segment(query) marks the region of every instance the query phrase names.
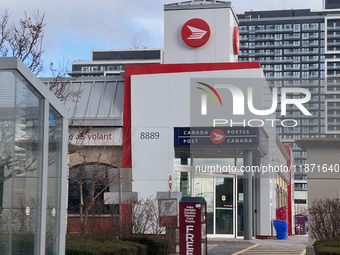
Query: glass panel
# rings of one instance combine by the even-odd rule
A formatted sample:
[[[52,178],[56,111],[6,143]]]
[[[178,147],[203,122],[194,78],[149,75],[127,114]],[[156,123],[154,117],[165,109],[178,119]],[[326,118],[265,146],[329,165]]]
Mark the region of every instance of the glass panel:
[[[233,234],[233,189],[233,178],[216,178],[216,234]]]
[[[213,230],[214,206],[214,192],[213,177],[212,177],[195,176],[195,197],[204,197],[206,201],[207,205],[207,234],[213,234]]]
[[[225,166],[235,166],[235,158],[195,158],[194,161],[194,165],[197,166],[215,166],[217,165],[222,167]]]
[[[50,118],[49,127],[49,139],[48,162],[48,176],[47,197],[47,201],[46,232],[46,249],[45,254],[55,254],[55,255],[59,254],[59,247],[60,225],[60,210],[61,192],[62,154],[62,130],[63,120],[60,114],[51,106],[50,107],[49,114]]]
[[[0,155],[1,159],[0,170],[0,211],[1,215],[0,222],[0,254],[10,254],[10,249],[11,240],[10,235],[11,203],[13,194],[12,189],[12,177],[11,179],[14,148],[14,128],[15,82],[14,75],[10,72],[0,72],[0,138]]]
[[[180,183],[179,182],[180,191],[182,192],[182,196],[185,197],[189,197],[190,195],[190,173],[188,172],[180,172],[180,179],[179,177]]]
[[[43,99],[27,81],[17,72],[5,72],[0,72],[0,124],[1,128],[0,153],[0,191],[2,207],[0,221],[0,254],[39,254],[40,241],[41,203],[42,165],[43,137]]]

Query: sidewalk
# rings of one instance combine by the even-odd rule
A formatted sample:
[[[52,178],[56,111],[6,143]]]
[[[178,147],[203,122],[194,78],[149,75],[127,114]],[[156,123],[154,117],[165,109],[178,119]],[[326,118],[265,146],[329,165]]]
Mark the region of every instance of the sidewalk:
[[[249,254],[289,254],[305,254],[305,249],[307,245],[308,239],[308,235],[293,235],[284,240],[270,239],[256,239],[252,240],[234,239],[230,239],[212,238],[208,239],[208,255],[217,255],[224,254],[228,255]]]

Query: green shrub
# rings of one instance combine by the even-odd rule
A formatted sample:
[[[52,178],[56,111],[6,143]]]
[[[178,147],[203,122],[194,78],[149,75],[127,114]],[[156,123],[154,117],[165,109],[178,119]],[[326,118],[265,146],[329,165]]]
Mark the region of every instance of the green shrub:
[[[147,255],[147,246],[137,243],[123,241],[115,238],[111,236],[91,234],[92,235],[76,236],[71,236],[67,237],[66,242],[66,255]]]
[[[168,239],[163,238],[155,236],[139,235],[135,236],[123,237],[122,240],[127,241],[133,242],[145,245],[147,246],[147,254],[150,255],[167,255],[168,253],[169,242]]]
[[[330,239],[317,241],[314,243],[314,247],[316,255],[340,255],[340,238],[335,238],[337,239]]]
[[[29,233],[23,234],[13,233],[11,237],[12,243],[12,254],[15,255],[25,254],[29,255],[34,254],[34,235],[33,233]],[[9,250],[9,246],[10,238],[9,234],[2,234],[4,235],[0,235],[0,254],[7,254]]]

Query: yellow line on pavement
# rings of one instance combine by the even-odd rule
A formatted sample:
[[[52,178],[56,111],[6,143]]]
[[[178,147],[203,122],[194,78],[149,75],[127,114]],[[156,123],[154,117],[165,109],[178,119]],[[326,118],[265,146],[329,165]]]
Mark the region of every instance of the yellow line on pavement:
[[[249,250],[258,246],[260,244],[256,244],[243,250],[232,254],[233,255],[237,255]]]
[[[299,254],[301,255],[305,255],[306,253],[306,249],[305,249]]]

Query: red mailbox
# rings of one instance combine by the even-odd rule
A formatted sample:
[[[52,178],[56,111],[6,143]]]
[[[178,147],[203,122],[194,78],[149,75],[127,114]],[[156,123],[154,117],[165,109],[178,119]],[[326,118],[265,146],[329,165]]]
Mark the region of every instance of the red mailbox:
[[[180,210],[179,214],[180,220],[179,233],[180,255],[207,255],[207,229],[206,222],[207,218],[206,205],[206,200],[202,197],[184,197],[179,201],[180,206]]]

